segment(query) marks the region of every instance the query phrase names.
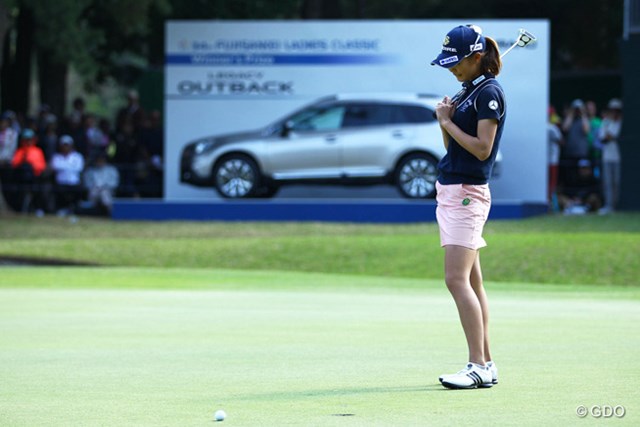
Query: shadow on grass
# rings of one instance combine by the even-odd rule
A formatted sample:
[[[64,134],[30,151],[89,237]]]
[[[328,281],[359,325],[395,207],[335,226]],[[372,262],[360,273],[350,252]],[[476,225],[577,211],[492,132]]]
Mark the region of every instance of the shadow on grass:
[[[0,256],[0,267],[3,266],[69,266],[96,267],[100,265],[96,263],[78,261],[61,259],[51,258],[24,257],[22,256]]]
[[[374,387],[361,387],[333,389],[329,389],[279,392],[277,391],[266,393],[245,394],[237,397],[240,400],[284,400],[312,398],[375,394],[387,394],[410,393],[429,392],[450,391],[439,384],[431,384],[422,386]]]

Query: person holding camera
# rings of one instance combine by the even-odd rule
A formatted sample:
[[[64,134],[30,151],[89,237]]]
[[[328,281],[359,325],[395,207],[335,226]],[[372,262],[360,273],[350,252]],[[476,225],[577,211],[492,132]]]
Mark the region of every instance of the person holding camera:
[[[589,135],[591,130],[590,119],[584,103],[581,99],[575,99],[572,103],[565,116],[562,128],[566,136],[566,143],[563,149],[563,157],[574,160],[589,159]]]
[[[589,137],[591,130],[590,120],[585,103],[580,99],[575,99],[571,104],[570,108],[565,110],[565,116],[562,126],[565,143],[561,150],[561,154],[559,176],[559,184],[564,189],[579,179],[579,162],[589,160]]]
[[[622,113],[623,105],[620,99],[614,98],[609,101],[607,108],[606,116],[603,120],[600,130],[600,139],[603,145],[602,153],[603,167],[603,190],[605,202],[605,206],[598,212],[601,214],[607,214],[613,212],[617,206],[620,192],[620,180],[621,172],[620,168],[621,160],[621,156],[618,141],[622,125]]]

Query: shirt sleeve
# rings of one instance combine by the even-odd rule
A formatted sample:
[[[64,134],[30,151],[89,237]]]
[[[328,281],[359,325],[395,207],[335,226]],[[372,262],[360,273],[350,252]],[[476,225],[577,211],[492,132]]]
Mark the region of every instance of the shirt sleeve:
[[[51,160],[50,164],[52,169],[56,170],[61,169],[61,160],[59,155],[58,154],[54,154]]]
[[[15,153],[11,163],[14,168],[19,166],[24,162],[25,154],[24,150],[22,148],[18,148]]]
[[[506,107],[503,92],[496,86],[490,84],[485,86],[478,95],[475,101],[475,108],[477,112],[477,120],[488,119],[495,119],[500,121],[504,115]]]
[[[81,172],[84,168],[84,158],[79,153],[75,153],[76,155],[74,156],[73,163],[73,170],[76,172]]]

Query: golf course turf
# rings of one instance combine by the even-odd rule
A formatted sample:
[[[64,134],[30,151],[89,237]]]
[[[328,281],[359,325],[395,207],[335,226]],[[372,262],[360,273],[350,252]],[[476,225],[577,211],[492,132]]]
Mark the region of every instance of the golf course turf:
[[[168,225],[167,237],[156,234],[160,224],[127,224],[95,223],[84,226],[66,229],[67,233],[19,237],[20,230],[1,229],[0,255],[39,256],[88,261],[72,255],[92,236],[95,247],[110,241],[103,259],[98,249],[91,253],[97,266],[5,266],[0,269],[0,426],[215,426],[214,412],[222,408],[227,414],[224,426],[501,426],[640,425],[640,395],[636,363],[640,348],[640,288],[637,281],[637,252],[628,257],[613,252],[611,259],[636,259],[636,265],[612,266],[604,279],[539,283],[535,280],[491,280],[491,269],[486,270],[487,288],[492,309],[491,330],[494,358],[500,370],[500,383],[489,390],[447,391],[438,382],[439,374],[459,371],[466,361],[466,345],[453,302],[441,279],[398,273],[403,263],[383,247],[397,236],[431,241],[430,234],[411,233],[420,227],[289,225],[233,225],[214,230],[207,225]],[[317,258],[330,257],[323,238],[366,239],[374,261],[355,253],[359,263],[327,261],[327,271],[321,271],[310,249],[301,271],[292,268],[230,268],[193,265],[188,243],[199,241],[194,226],[201,229],[200,248],[212,251],[207,255],[214,260],[220,247],[248,247],[243,240],[281,245],[286,239],[306,237]],[[527,224],[496,224],[488,244],[511,241],[514,253],[525,252],[515,242],[536,240],[536,227],[554,229],[546,232],[549,241],[564,240],[571,234],[580,244],[583,233],[611,248],[616,236],[623,236],[620,252],[638,249],[638,231],[604,222],[601,230],[595,222],[582,231],[579,219],[570,230],[543,219]],[[624,407],[624,416],[579,418],[577,407]],[[117,241],[124,240],[130,258],[137,239],[143,262],[117,262]],[[168,268],[150,263],[149,240],[160,259],[174,259]],[[519,259],[504,267],[504,274],[526,274]],[[40,228],[39,223],[17,219],[16,228]],[[387,254],[387,267],[366,264],[380,261],[381,254]],[[497,263],[486,248],[482,264]],[[569,262],[572,253],[543,270]],[[211,236],[225,228],[225,237]]]

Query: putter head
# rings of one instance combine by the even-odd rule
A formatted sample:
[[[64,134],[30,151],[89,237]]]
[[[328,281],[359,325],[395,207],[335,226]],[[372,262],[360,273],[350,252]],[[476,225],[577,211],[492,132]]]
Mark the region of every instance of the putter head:
[[[519,31],[519,35],[517,41],[517,45],[520,47],[524,47],[527,45],[536,41],[536,37],[531,33],[524,29],[520,29]]]

